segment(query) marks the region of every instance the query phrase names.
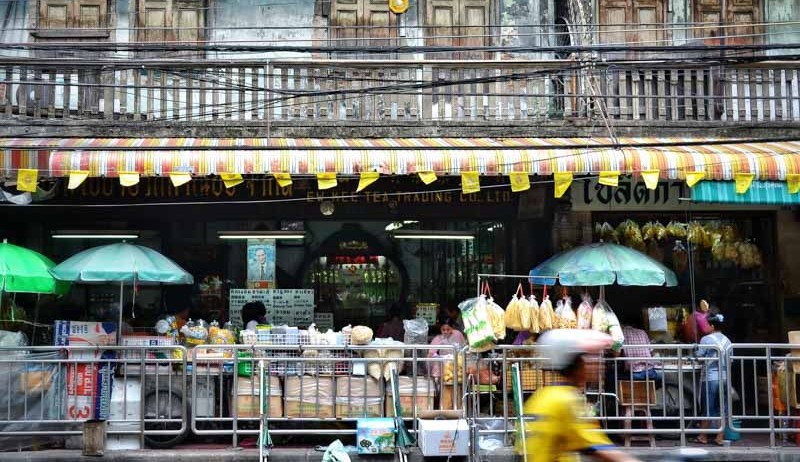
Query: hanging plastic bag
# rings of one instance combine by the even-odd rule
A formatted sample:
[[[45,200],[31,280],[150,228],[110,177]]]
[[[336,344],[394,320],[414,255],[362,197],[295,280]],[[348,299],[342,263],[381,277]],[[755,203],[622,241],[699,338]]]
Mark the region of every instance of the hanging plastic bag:
[[[624,335],[619,321],[613,310],[605,301],[598,302],[603,304],[605,309],[606,319],[606,323],[608,327],[608,333],[612,338],[614,342],[611,349],[616,352],[620,352],[624,342]]]
[[[494,348],[494,335],[487,311],[487,304],[485,296],[475,298],[466,300],[458,305],[462,313],[462,317],[465,328],[465,334],[471,350],[475,352],[480,352],[487,351]]]
[[[504,321],[507,328],[517,331],[521,331],[522,330],[521,326],[519,302],[519,298],[517,295],[513,295],[506,308],[504,315]]]
[[[494,302],[494,299],[490,298],[487,301],[487,309],[492,329],[494,334],[495,340],[501,340],[505,339],[506,333],[506,327],[504,317],[504,312],[502,308]]]
[[[541,328],[539,318],[539,305],[534,295],[532,295],[525,300],[525,307],[526,305],[530,314],[530,325],[527,331],[532,333],[537,334],[541,332]]]
[[[553,307],[548,295],[544,295],[542,302],[539,306],[539,327],[541,332],[554,328],[555,314]]]
[[[527,300],[524,296],[520,298],[519,303],[520,321],[520,330],[525,331],[532,331],[533,327],[532,322],[532,314],[531,305],[528,299]]]
[[[605,306],[600,299],[595,305],[592,310],[592,316],[591,329],[596,331],[603,332],[607,332],[607,320]]]
[[[593,311],[592,300],[588,293],[585,293],[582,297],[582,301],[578,308],[577,321],[577,327],[580,329],[592,329],[592,313]]]
[[[322,462],[351,462],[351,460],[341,441],[337,439],[328,446],[322,458]]]
[[[428,344],[428,335],[429,329],[428,322],[424,319],[418,318],[411,320],[403,320],[404,330],[404,343],[410,345],[424,345]]]
[[[556,328],[577,328],[577,318],[572,308],[572,302],[570,297],[567,296],[557,302],[557,306],[555,311],[556,319]]]

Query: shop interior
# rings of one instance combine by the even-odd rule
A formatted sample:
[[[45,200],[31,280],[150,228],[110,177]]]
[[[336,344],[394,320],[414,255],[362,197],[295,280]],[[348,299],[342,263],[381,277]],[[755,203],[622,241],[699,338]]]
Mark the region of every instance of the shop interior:
[[[77,285],[61,300],[20,296],[16,301],[18,311],[38,307],[37,322],[47,325],[58,316],[79,320],[116,320],[121,292],[126,307],[125,322],[134,330],[151,328],[163,313],[189,308],[191,318],[228,321],[228,290],[247,287],[247,234],[267,232],[262,230],[291,230],[303,238],[275,239],[275,279],[271,289],[314,289],[315,313],[333,313],[334,328],[362,324],[376,327],[385,321],[391,307],[399,306],[406,317],[411,317],[417,304],[434,304],[442,311],[475,294],[478,273],[505,273],[508,260],[508,225],[502,222],[409,220],[393,221],[269,221],[251,222],[210,221],[197,226],[180,226],[179,238],[163,230],[124,229],[128,239],[120,239],[158,249],[192,274],[196,280],[194,286],[146,286],[128,287],[122,292],[114,285]],[[63,230],[50,229],[44,246],[57,262],[88,248],[115,241],[87,234],[65,239]],[[235,231],[242,239],[224,239],[223,234]]]

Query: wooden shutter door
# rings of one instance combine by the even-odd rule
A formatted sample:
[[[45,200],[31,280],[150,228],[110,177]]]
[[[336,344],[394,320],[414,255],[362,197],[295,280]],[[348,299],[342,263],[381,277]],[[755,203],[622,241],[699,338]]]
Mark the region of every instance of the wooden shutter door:
[[[600,32],[600,43],[607,44],[624,44],[627,40],[627,36],[625,30],[630,18],[629,9],[629,4],[627,0],[600,0],[599,6]]]
[[[68,27],[68,21],[71,15],[71,0],[43,0],[40,5],[40,14],[41,22],[40,27],[47,29],[66,29]]]
[[[461,0],[461,4],[459,8],[461,15],[459,22],[461,27],[459,28],[461,37],[459,45],[467,47],[472,46],[477,47],[488,46],[491,44],[490,15],[490,7],[489,0]],[[480,51],[467,51],[462,54],[461,59],[483,59],[488,58],[488,54]]]
[[[138,13],[139,41],[150,42],[157,42],[174,41],[174,36],[170,31],[172,23],[172,4],[171,0],[141,0]]]
[[[363,25],[368,27],[364,28],[365,33],[361,36],[372,40],[365,40],[364,46],[390,46],[396,43],[397,32],[396,25],[397,16],[389,10],[388,0],[362,0],[364,3]]]
[[[763,34],[763,26],[756,26],[752,25],[762,23],[762,0],[728,0],[728,6],[727,23],[737,27],[727,28],[729,34],[737,37],[731,37],[726,39],[726,44],[743,45],[759,44],[763,42],[762,38],[754,34]]]
[[[457,42],[459,17],[457,0],[428,0],[426,3],[426,10],[425,23],[427,34],[426,44],[429,46],[457,46]],[[440,53],[432,55],[435,57],[445,57]]]
[[[723,28],[720,32],[726,36],[725,45],[750,44],[761,43],[761,38],[753,35],[763,33],[763,27],[752,25],[762,22],[762,0],[727,0],[727,11],[725,15],[725,26],[736,26]],[[695,21],[709,23],[704,26],[715,26],[719,24],[721,16],[721,0],[697,0],[695,7]],[[704,43],[712,45],[718,45],[722,43],[719,39],[720,27],[708,27],[696,32],[695,37],[708,38]]]
[[[332,46],[354,47],[358,45],[360,35],[358,26],[361,9],[361,4],[360,0],[334,0],[331,7],[331,17],[333,41]]]
[[[79,28],[88,29],[100,29],[107,23],[106,18],[106,0],[81,0],[76,2],[74,9],[74,26]]]
[[[634,0],[631,22],[638,25],[638,29],[629,34],[628,42],[634,42],[634,46],[656,46],[661,45],[664,39],[664,0]]]
[[[199,1],[178,1],[174,15],[175,20],[176,34],[179,41],[204,41],[206,36],[204,27],[205,25],[205,12],[203,8],[203,2]]]

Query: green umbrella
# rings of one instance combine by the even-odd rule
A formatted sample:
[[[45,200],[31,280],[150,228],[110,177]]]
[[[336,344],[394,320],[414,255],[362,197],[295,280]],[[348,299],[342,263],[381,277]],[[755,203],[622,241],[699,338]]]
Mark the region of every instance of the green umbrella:
[[[554,256],[529,272],[535,283],[546,285],[554,285],[557,279],[562,286],[604,286],[616,283],[623,286],[677,286],[677,278],[673,271],[649,256],[633,249],[616,244],[606,243],[595,243],[576,248]]]
[[[56,279],[48,271],[56,265],[53,261],[35,251],[10,244],[5,239],[0,246],[0,292],[51,294],[62,295],[68,292],[70,284]]]
[[[406,426],[403,417],[403,412],[399,389],[399,379],[397,369],[392,369],[391,380],[392,394],[395,416],[395,425],[397,434],[396,445],[401,453],[401,458],[402,460],[407,453],[408,448],[414,446],[416,442],[415,438],[411,435]]]
[[[525,424],[523,414],[523,400],[521,383],[520,368],[519,363],[514,363],[511,365],[512,371],[512,389],[515,415],[518,417],[516,438],[518,447],[520,447],[523,455],[523,460],[527,462],[527,445]]]
[[[50,273],[56,278],[61,280],[84,283],[120,283],[120,290],[119,315],[121,332],[123,309],[123,288],[125,284],[193,284],[193,277],[176,263],[154,250],[147,247],[121,242],[87,249],[73,256],[51,269]]]

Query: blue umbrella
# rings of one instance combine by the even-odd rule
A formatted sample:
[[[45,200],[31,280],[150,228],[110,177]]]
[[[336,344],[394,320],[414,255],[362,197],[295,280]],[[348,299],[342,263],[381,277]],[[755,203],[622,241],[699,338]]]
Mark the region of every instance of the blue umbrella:
[[[559,283],[564,286],[604,286],[616,283],[623,286],[677,286],[677,278],[674,272],[659,262],[645,254],[630,248],[615,244],[601,242],[576,248],[554,256],[530,271],[530,275],[537,284],[554,285],[557,277]]]

